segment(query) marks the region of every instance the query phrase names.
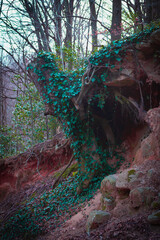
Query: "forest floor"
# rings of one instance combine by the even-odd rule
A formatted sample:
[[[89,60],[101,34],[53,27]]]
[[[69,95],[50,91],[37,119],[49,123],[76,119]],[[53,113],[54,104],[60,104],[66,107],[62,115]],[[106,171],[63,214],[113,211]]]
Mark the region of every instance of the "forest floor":
[[[76,214],[72,214],[72,217],[68,220],[62,215],[62,222],[66,221],[61,226],[55,229],[53,227],[49,227],[49,225],[54,226],[54,224],[51,219],[51,221],[46,223],[46,234],[37,237],[36,240],[92,240],[141,240],[160,240],[160,228],[154,227],[150,225],[147,221],[147,217],[151,212],[145,212],[145,214],[138,215],[133,217],[120,219],[112,218],[109,222],[102,224],[96,229],[91,231],[90,235],[87,234],[86,229],[86,223],[89,213],[93,210],[99,209],[100,199],[101,194],[99,190],[95,195],[93,199],[86,203],[78,210]],[[1,203],[1,214],[5,214],[5,217],[9,216],[12,211],[19,210],[17,209],[21,207],[17,204],[29,199],[35,192],[40,196],[44,191],[51,191],[53,182],[53,177],[49,176],[44,179],[40,181],[34,182],[34,184],[29,184],[19,191],[13,194],[9,195],[5,201]]]
[[[90,202],[91,206],[87,204],[83,209],[73,216],[68,220],[60,227],[56,229],[52,232],[43,236],[38,237],[37,240],[160,240],[160,228],[156,226],[152,226],[148,223],[147,218],[149,212],[147,213],[128,218],[118,219],[113,217],[109,222],[102,224],[97,228],[91,231],[89,235],[87,234],[86,229],[86,223],[89,212],[95,209],[99,208],[100,193],[97,193],[94,198]]]
[[[85,217],[76,223],[76,221],[73,226],[71,225],[67,227],[63,226],[51,234],[47,236],[47,235],[43,237],[39,237],[38,240],[83,240],[136,240],[160,240],[160,229],[156,227],[152,227],[148,224],[147,219],[147,215],[133,217],[132,218],[122,219],[113,219],[107,223],[102,224],[99,228],[96,229],[91,231],[90,235],[87,234],[85,224],[86,226],[86,217]]]

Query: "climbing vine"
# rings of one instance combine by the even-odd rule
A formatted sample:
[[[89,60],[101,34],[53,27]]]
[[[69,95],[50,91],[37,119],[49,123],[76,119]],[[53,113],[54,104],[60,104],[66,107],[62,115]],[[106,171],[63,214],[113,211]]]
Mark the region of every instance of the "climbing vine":
[[[19,239],[32,239],[44,230],[43,227],[47,220],[53,219],[55,228],[60,225],[59,218],[60,214],[70,214],[69,208],[76,209],[77,205],[91,198],[98,187],[103,177],[108,174],[115,172],[120,163],[124,160],[120,151],[117,151],[117,147],[109,149],[109,146],[105,148],[101,146],[99,137],[95,137],[93,126],[94,126],[94,118],[90,107],[98,102],[98,108],[103,110],[106,94],[109,98],[109,92],[107,87],[104,83],[109,81],[108,71],[116,66],[117,62],[120,63],[128,48],[148,37],[152,32],[158,28],[158,25],[153,25],[141,32],[121,40],[113,42],[108,46],[103,48],[90,57],[89,62],[90,67],[88,73],[88,79],[84,78],[84,85],[88,81],[95,86],[101,86],[102,90],[97,92],[88,98],[88,104],[87,119],[81,119],[79,111],[75,108],[74,99],[82,90],[81,81],[85,73],[84,68],[73,71],[69,73],[59,70],[56,63],[54,53],[39,52],[36,61],[36,65],[30,65],[29,69],[33,70],[38,76],[38,83],[43,86],[43,96],[46,103],[53,107],[54,116],[60,119],[64,128],[66,135],[72,139],[71,145],[74,151],[74,156],[78,163],[79,168],[78,173],[59,184],[56,188],[49,192],[44,193],[40,198],[34,197],[23,206],[21,210],[10,219],[3,229],[3,239],[15,239],[15,235]],[[78,195],[77,188],[82,182],[89,178],[93,172],[92,184],[86,189]],[[108,161],[114,157],[117,159],[116,165],[111,165]],[[49,70],[49,78],[46,80],[46,74]],[[94,149],[95,140],[97,144]],[[38,224],[40,219],[42,224]],[[94,69],[94,75],[91,74]],[[115,103],[116,105],[116,96]]]
[[[109,159],[118,153],[114,152],[110,153],[97,144],[96,149],[93,150],[94,138],[95,137],[93,127],[94,118],[88,107],[88,119],[85,121],[81,120],[78,109],[77,111],[73,102],[74,97],[78,95],[82,89],[81,83],[81,79],[84,80],[83,84],[90,83],[95,86],[97,85],[101,86],[102,91],[94,94],[89,100],[89,105],[94,105],[96,100],[98,103],[98,107],[102,109],[105,103],[105,96],[109,93],[107,87],[104,83],[109,81],[108,72],[115,67],[117,63],[120,63],[128,48],[132,47],[136,44],[147,38],[152,32],[158,28],[158,25],[151,25],[142,32],[137,33],[129,37],[127,37],[122,40],[114,41],[108,46],[104,47],[99,51],[95,52],[89,59],[89,64],[88,77],[84,68],[79,69],[68,73],[63,71],[59,71],[56,63],[54,54],[52,53],[40,52],[37,57],[37,67],[30,65],[30,69],[34,68],[34,72],[38,75],[38,81],[43,83],[44,88],[43,91],[43,95],[46,103],[53,107],[54,114],[57,118],[61,119],[66,135],[72,139],[72,143],[71,145],[74,151],[75,159],[79,160],[80,172],[82,174],[81,170],[82,158],[85,165],[85,169],[83,178],[87,179],[90,173],[97,168],[97,172],[104,172],[110,169],[110,171],[114,171],[107,162],[106,159]],[[46,71],[50,71],[50,76],[48,81],[45,76]],[[95,155],[98,155],[99,161],[95,161]],[[98,138],[95,142],[99,142]]]

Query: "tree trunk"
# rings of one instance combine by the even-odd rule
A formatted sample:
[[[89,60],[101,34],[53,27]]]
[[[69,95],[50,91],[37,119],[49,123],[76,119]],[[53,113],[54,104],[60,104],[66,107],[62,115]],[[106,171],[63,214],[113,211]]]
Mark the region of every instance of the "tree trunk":
[[[74,11],[73,6],[74,0],[69,0],[71,1],[65,0],[64,0],[63,5],[64,3],[64,10],[66,21],[65,25],[66,27],[66,34],[65,38],[64,43],[65,48],[70,52],[72,51],[72,33],[73,13],[73,9]],[[68,69],[72,70],[72,60],[71,62],[68,58]]]
[[[144,4],[145,12],[145,23],[149,23],[154,20],[158,20],[156,19],[160,18],[160,1],[158,0],[145,0]]]
[[[49,44],[45,31],[42,26],[44,24],[41,24],[40,19],[38,15],[38,6],[34,4],[34,2],[31,3],[29,0],[22,0],[22,3],[26,11],[30,18],[35,29],[35,31],[38,43],[39,51],[43,50],[45,51],[50,51]]]
[[[142,13],[141,9],[140,0],[135,0],[135,13],[137,17],[138,15],[138,19],[141,23],[142,21]]]
[[[62,21],[61,16],[62,12],[62,8],[60,0],[55,0],[55,2],[53,6],[54,7],[55,23],[55,39],[56,47],[56,51],[59,57],[61,55],[60,53],[60,49],[62,45]]]
[[[111,41],[117,40],[121,38],[121,0],[113,0],[112,11],[112,19],[111,34]]]
[[[3,126],[3,82],[2,71],[2,67],[0,63],[0,126]]]
[[[94,49],[97,45],[97,16],[95,6],[95,0],[89,0],[90,8],[90,15],[91,21],[92,37],[92,52]]]

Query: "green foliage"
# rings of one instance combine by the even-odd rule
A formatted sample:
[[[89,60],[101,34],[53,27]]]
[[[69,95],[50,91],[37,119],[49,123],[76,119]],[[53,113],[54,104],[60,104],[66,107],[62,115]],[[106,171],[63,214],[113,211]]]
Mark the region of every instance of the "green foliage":
[[[29,83],[27,87],[29,87],[25,90],[25,94],[20,94],[17,99],[17,100],[13,114],[14,130],[17,142],[18,142],[19,148],[19,152],[21,152],[31,147],[35,144],[43,141],[47,139],[47,130],[48,130],[49,134],[48,138],[50,138],[55,134],[55,130],[57,126],[57,122],[55,118],[51,116],[47,117],[48,125],[48,129],[47,129],[46,118],[44,115],[45,108],[42,100],[33,83]]]
[[[33,197],[28,201],[22,205],[20,210],[12,217],[8,221],[0,233],[1,240],[9,240],[16,239],[20,240],[27,239],[25,240],[34,239],[37,235],[45,232],[45,223],[50,220],[55,224],[51,226],[53,230],[54,229],[62,224],[64,217],[68,218],[75,213],[83,202],[91,199],[93,196],[96,190],[100,185],[100,180],[90,185],[88,190],[79,195],[76,194],[76,190],[79,184],[78,180],[79,176],[77,175],[74,177],[69,177],[50,192],[46,192],[39,197]],[[63,215],[63,218],[60,217]]]
[[[62,178],[67,178],[73,171],[74,173],[77,172],[78,168],[78,164],[76,163],[74,164],[73,164],[63,173]],[[63,170],[61,171],[56,172],[53,176],[54,178],[58,178]]]
[[[96,152],[92,150],[95,136],[93,126],[94,119],[89,111],[88,116],[89,121],[81,121],[80,119],[79,112],[75,108],[72,102],[72,98],[80,92],[81,84],[81,79],[85,69],[79,69],[76,71],[67,72],[59,71],[58,67],[56,63],[54,53],[39,52],[37,59],[37,66],[34,70],[37,75],[39,76],[38,81],[43,81],[44,87],[44,95],[46,102],[52,105],[54,109],[55,116],[63,120],[63,125],[66,135],[72,139],[72,147],[74,151],[75,159],[77,159],[79,164],[79,173],[84,174],[81,180],[82,182],[90,176],[92,172],[102,173],[102,168],[104,172],[109,172],[114,170],[107,162],[107,153],[102,149],[100,144],[97,145]],[[149,36],[157,27],[151,26],[150,28],[146,28],[143,32],[137,33],[122,40],[112,42],[109,46],[103,47],[100,51],[96,52],[90,57],[89,61],[92,67],[100,67],[104,69],[99,76],[98,70],[94,75],[92,80],[92,84],[102,86],[103,92],[99,93],[89,100],[90,104],[94,104],[95,99],[99,99],[98,107],[103,109],[105,101],[104,97],[107,92],[107,87],[103,84],[110,79],[108,79],[108,71],[115,67],[118,62],[119,64],[126,52],[127,47],[141,41]],[[49,84],[46,84],[45,75],[45,70],[50,70]],[[82,173],[80,169],[83,161],[85,164],[85,171]],[[99,163],[94,159],[97,154],[100,162]],[[50,96],[54,94],[54,101]],[[44,65],[40,64],[43,59]],[[96,139],[96,142],[99,143],[99,139]],[[108,159],[110,159],[110,155]]]
[[[14,145],[15,137],[13,131],[12,133],[12,128],[10,128],[6,126],[0,126],[0,159],[3,158],[4,158],[15,153],[15,149]]]
[[[71,99],[80,92],[81,84],[81,78],[84,72],[84,69],[70,72],[59,71],[58,67],[56,63],[54,53],[39,52],[37,60],[37,67],[33,70],[39,77],[38,81],[46,81],[44,72],[49,69],[51,73],[50,75],[49,84],[46,84],[43,93],[47,103],[52,104],[53,106],[56,117],[63,119],[63,126],[67,136],[72,139],[72,147],[74,151],[74,155],[78,162],[78,173],[73,177],[68,178],[51,191],[44,194],[38,199],[38,197],[33,197],[30,202],[24,205],[20,211],[10,219],[1,232],[1,239],[5,240],[14,239],[34,239],[34,237],[43,231],[43,223],[48,220],[53,219],[55,229],[61,223],[59,217],[62,215],[70,216],[72,214],[78,209],[78,205],[92,198],[94,193],[99,186],[102,179],[108,174],[114,173],[124,159],[118,151],[109,149],[109,147],[105,149],[100,145],[100,139],[96,138],[97,148],[93,150],[94,138],[93,124],[94,120],[90,111],[88,114],[88,121],[81,121],[80,118],[79,113],[74,107]],[[115,68],[116,62],[120,62],[123,56],[125,55],[126,47],[141,41],[149,36],[157,27],[152,26],[143,32],[135,34],[122,40],[112,42],[111,45],[102,48],[99,52],[95,52],[93,56],[90,57],[89,61],[93,67],[103,66],[103,70],[99,76],[97,70],[91,83],[101,85],[104,87],[104,91],[95,96],[91,99],[89,99],[90,104],[94,104],[95,99],[99,99],[99,108],[103,109],[104,103],[104,92],[107,91],[107,87],[105,87],[104,82],[108,81],[108,70]],[[75,194],[78,187],[93,174],[91,182],[88,188],[83,191],[80,195]],[[111,165],[109,162],[113,157],[117,159],[116,165]],[[45,63],[44,65],[40,65],[42,58]],[[51,97],[52,93],[55,96],[54,101]],[[96,161],[96,156],[98,156],[99,161]],[[81,171],[83,167],[85,170]]]

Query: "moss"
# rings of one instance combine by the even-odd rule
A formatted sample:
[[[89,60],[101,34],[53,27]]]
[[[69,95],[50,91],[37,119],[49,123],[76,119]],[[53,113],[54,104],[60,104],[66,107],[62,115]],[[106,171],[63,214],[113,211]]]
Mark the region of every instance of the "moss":
[[[160,208],[160,201],[155,201],[153,202],[152,202],[151,206],[153,209],[157,209]]]
[[[159,217],[160,219],[160,211],[159,211],[155,213],[154,216]]]
[[[73,164],[66,170],[62,176],[62,178],[66,178],[72,173],[74,177],[77,173],[78,167],[78,163],[75,163]],[[54,178],[58,178],[62,172],[64,170],[57,172],[53,175]]]
[[[53,178],[58,178],[61,173],[61,171],[54,173]]]
[[[135,175],[136,171],[133,169],[132,169],[128,171],[128,182],[130,182],[132,178],[132,177],[130,176]]]
[[[73,177],[79,172],[77,171],[73,172],[72,173]]]

